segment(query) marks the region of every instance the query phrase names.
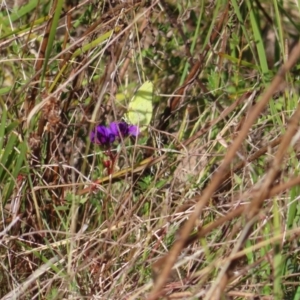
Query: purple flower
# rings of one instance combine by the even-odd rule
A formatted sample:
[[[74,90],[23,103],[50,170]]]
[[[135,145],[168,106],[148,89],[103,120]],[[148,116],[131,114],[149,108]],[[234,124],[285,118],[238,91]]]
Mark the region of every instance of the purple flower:
[[[138,126],[133,125],[129,125],[128,128],[128,135],[134,136],[134,137],[138,136],[140,132]]]
[[[136,136],[139,134],[139,130],[137,126],[133,125],[128,125],[127,123],[123,122],[112,122],[110,125],[110,129],[113,134],[118,138],[124,137],[122,138],[124,138],[127,136]]]
[[[121,139],[121,137],[124,138],[128,136],[133,136],[137,137],[140,132],[138,127],[134,125],[129,125],[125,122],[112,122],[108,127],[101,125],[96,126],[91,132],[90,135],[90,139],[92,143],[99,144],[106,146],[108,146],[113,143],[116,139]]]
[[[116,138],[115,134],[111,131],[111,129],[106,127],[102,125],[98,125],[95,129],[91,131],[90,138],[92,143],[94,143],[104,145],[108,145],[114,142]]]
[[[124,122],[112,122],[109,127],[111,131],[116,137],[121,138],[122,135],[123,139],[125,137],[128,135],[128,124]]]

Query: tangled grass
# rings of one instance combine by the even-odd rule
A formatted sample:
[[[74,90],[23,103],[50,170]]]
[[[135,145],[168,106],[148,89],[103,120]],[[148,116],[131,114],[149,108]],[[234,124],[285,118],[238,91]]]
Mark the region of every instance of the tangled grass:
[[[292,1],[200,1],[63,1],[28,0],[14,3],[2,2],[0,21],[0,108],[1,114],[0,137],[0,196],[1,200],[0,299],[295,299],[300,299],[298,258],[299,238],[299,121],[300,117],[298,80],[299,76],[299,7]],[[121,121],[136,90],[147,79],[154,84],[152,124],[137,137],[123,139],[111,149],[115,159],[113,168],[108,168],[106,149],[89,141],[90,132],[97,125]]]

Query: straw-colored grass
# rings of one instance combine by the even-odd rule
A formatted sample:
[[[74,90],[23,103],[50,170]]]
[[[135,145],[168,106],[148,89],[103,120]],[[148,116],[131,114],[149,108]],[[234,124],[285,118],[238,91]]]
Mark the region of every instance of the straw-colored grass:
[[[1,225],[0,230],[0,299],[262,299],[300,299],[298,258],[299,238],[299,118],[299,11],[298,2],[286,1],[165,1],[45,1],[28,0],[2,3],[0,14],[0,200]],[[152,122],[139,136],[122,138],[110,148],[91,143],[90,133],[97,124],[107,125],[124,118],[130,101],[138,87],[148,79],[154,84]]]

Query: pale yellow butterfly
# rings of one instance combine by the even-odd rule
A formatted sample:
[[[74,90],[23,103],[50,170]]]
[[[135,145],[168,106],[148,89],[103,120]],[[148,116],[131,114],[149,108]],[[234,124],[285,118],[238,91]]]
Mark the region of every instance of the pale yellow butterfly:
[[[145,81],[141,86],[136,92],[132,98],[128,106],[128,110],[125,116],[127,120],[127,122],[133,125],[139,126],[140,130],[144,130],[146,126],[150,124],[152,118],[153,108],[152,104],[153,98],[153,83],[149,81]]]

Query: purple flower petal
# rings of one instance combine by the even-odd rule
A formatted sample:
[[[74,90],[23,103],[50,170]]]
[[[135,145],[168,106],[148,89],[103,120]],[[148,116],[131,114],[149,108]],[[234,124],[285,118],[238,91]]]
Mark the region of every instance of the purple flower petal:
[[[113,143],[116,139],[121,139],[121,137],[124,138],[128,136],[138,136],[140,132],[138,126],[133,125],[129,125],[125,122],[112,122],[108,127],[101,125],[95,126],[97,127],[93,129],[90,134],[90,139],[92,143],[100,144],[101,145],[108,146]]]
[[[124,137],[128,136],[129,132],[128,128],[128,124],[124,122],[112,122],[109,127],[112,132],[117,138],[122,138],[120,137],[126,138]]]
[[[112,122],[109,126],[111,132],[116,136],[120,135],[119,134],[118,127],[118,123],[114,122]]]
[[[128,125],[124,122],[112,122],[109,127],[111,131],[116,137],[120,138],[122,135],[122,137],[126,137],[128,134]]]
[[[121,135],[126,137],[129,133],[129,128],[128,124],[124,122],[120,122],[118,125]]]
[[[128,128],[128,134],[132,136],[136,136],[135,137],[139,135],[140,131],[138,127],[138,126],[133,125],[129,125]]]
[[[99,143],[105,145],[103,144],[107,144],[109,140],[108,136],[109,134],[106,127],[101,125],[96,127],[96,138]]]
[[[102,125],[98,125],[90,134],[90,138],[92,143],[94,143],[104,145],[108,145],[114,142],[116,137],[110,129]]]

